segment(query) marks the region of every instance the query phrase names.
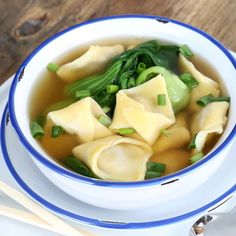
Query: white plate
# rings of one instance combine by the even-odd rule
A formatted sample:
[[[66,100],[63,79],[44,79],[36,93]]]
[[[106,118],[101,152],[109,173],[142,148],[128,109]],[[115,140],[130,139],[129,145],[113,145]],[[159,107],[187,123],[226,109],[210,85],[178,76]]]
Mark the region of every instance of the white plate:
[[[236,162],[236,155],[229,156],[222,165],[222,167],[214,178],[210,178],[204,186],[202,186],[195,192],[185,198],[189,201],[187,206],[184,200],[180,201],[177,200],[178,204],[172,203],[165,206],[148,209],[145,211],[136,211],[130,212],[106,210],[93,207],[78,201],[69,196],[50,183],[40,172],[33,163],[26,152],[19,143],[12,129],[10,124],[6,126],[6,139],[9,155],[8,167],[12,165],[14,169],[11,169],[11,173],[21,186],[30,194],[32,198],[41,204],[66,218],[70,218],[74,220],[80,216],[91,218],[87,220],[80,217],[79,222],[83,224],[92,224],[90,219],[94,219],[92,223],[98,224],[104,227],[125,228],[129,227],[128,223],[141,227],[138,222],[144,222],[156,221],[156,225],[161,220],[175,216],[177,217],[183,212],[187,213],[196,210],[201,206],[203,207],[213,199],[216,199],[232,187],[235,183],[236,174],[232,161]],[[39,229],[10,220],[6,218],[0,217],[0,228],[3,235],[18,235],[57,235]],[[18,188],[10,175],[1,157],[0,162],[1,173],[0,171],[0,179]],[[10,84],[10,79],[4,85],[0,87],[0,115],[6,103]],[[221,197],[218,201],[206,206],[202,212],[206,212],[210,209],[211,210],[225,198]],[[16,204],[0,194],[0,201],[12,206]],[[126,231],[121,229],[117,231],[113,231],[112,235],[124,235]],[[221,176],[224,176],[225,170],[227,170],[227,177],[224,181],[220,181]],[[104,235],[111,235],[109,229],[101,232]],[[105,221],[124,222],[120,224],[108,223]],[[231,153],[236,153],[236,147],[234,147]],[[69,213],[60,212],[61,209],[65,210]],[[223,207],[216,209],[223,212]],[[195,212],[198,218],[200,212]],[[39,195],[42,199],[38,198],[35,193]],[[23,186],[22,181],[27,185]],[[151,235],[151,230],[150,233],[145,235]],[[14,175],[14,170],[17,172]],[[233,201],[231,197],[232,204],[233,206]],[[129,230],[127,235],[130,235]],[[16,174],[19,176],[18,180]],[[202,193],[209,193],[206,195]],[[212,186],[210,189],[208,186]]]

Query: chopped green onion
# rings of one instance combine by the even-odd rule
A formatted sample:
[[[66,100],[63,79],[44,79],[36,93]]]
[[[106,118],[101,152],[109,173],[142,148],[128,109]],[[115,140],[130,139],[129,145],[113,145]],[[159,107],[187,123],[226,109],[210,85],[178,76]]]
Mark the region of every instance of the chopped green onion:
[[[111,111],[111,108],[107,106],[106,106],[102,108],[104,113],[109,113],[107,112]]]
[[[195,134],[192,138],[188,146],[188,149],[195,149],[196,147],[195,141],[196,139],[197,134]]]
[[[198,152],[200,153],[197,153],[190,158],[190,160],[192,164],[197,162],[204,157],[204,154],[202,152]]]
[[[56,64],[54,63],[49,63],[47,66],[47,68],[48,70],[53,72],[57,72],[60,67]]]
[[[166,105],[166,95],[164,94],[158,94],[157,97],[157,104],[160,106]]]
[[[56,137],[60,136],[64,131],[62,127],[60,126],[52,126],[51,133],[51,137],[55,138]]]
[[[169,132],[168,131],[168,130],[164,128],[160,130],[161,135],[165,135],[164,136],[168,137],[172,134]]]
[[[93,178],[100,178],[96,176],[84,163],[72,156],[71,156],[69,157],[68,157],[63,160],[63,164],[70,169],[82,175]]]
[[[130,77],[127,84],[127,88],[130,88],[135,87],[136,83],[135,78],[134,77]]]
[[[146,64],[142,62],[138,63],[138,65],[136,71],[137,74],[141,74],[146,68]]]
[[[38,139],[42,137],[43,135],[44,137],[44,131],[40,124],[34,121],[31,121],[30,126],[31,135],[36,139]]]
[[[190,73],[182,73],[184,74],[180,75],[180,79],[191,89],[197,86],[199,83]]]
[[[137,131],[135,129],[131,128],[119,128],[118,133],[122,135],[126,135],[135,133]]]
[[[146,179],[152,179],[160,177],[161,173],[159,172],[150,171],[146,171],[145,178]]]
[[[207,95],[199,99],[196,103],[201,106],[205,106],[209,104],[209,103],[216,102],[220,102],[225,101],[229,103],[230,101],[230,97],[226,96],[220,97],[214,97],[212,94],[208,94],[210,95]]]
[[[115,93],[119,91],[119,86],[117,85],[108,85],[106,89],[107,93],[112,94],[110,93]]]
[[[102,124],[107,127],[111,124],[111,119],[108,117],[104,115],[100,115],[98,118],[98,121]]]
[[[78,90],[80,91],[75,91],[74,96],[75,98],[79,100],[84,98],[87,97],[91,96],[90,90]]]
[[[158,172],[162,173],[165,172],[166,165],[165,164],[156,162],[148,161],[147,166],[147,171]]]
[[[187,45],[182,45],[179,49],[179,51],[187,58],[189,58],[194,55],[193,54],[192,52]]]

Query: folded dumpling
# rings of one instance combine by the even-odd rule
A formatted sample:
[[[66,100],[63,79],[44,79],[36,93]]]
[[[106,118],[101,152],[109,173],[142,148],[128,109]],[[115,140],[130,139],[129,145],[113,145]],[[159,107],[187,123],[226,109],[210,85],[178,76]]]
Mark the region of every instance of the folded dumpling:
[[[111,135],[112,133],[108,128],[99,122],[97,118],[101,115],[106,116],[101,107],[97,104],[95,100],[90,97],[88,97],[74,103],[66,108],[48,113],[48,119],[52,121],[56,125],[61,126],[68,133],[77,135],[79,142],[83,143]]]
[[[165,81],[161,74],[150,80],[143,84],[133,88],[119,91],[116,96],[116,105],[112,123],[109,128],[113,130],[117,130],[121,128],[131,128],[135,129],[137,133],[133,137],[140,138],[150,144],[151,144],[156,140],[160,133],[160,129],[166,128],[172,125],[175,121],[175,117],[167,91]],[[166,101],[165,105],[157,105],[157,98],[158,94],[164,95]]]
[[[176,123],[172,126],[166,130],[162,131],[162,135],[158,138],[152,146],[154,153],[157,154],[163,153],[167,151],[184,147],[188,142],[189,144],[190,138],[191,138],[190,133],[187,127],[187,113],[183,112],[180,112],[176,117]]]
[[[67,82],[72,82],[76,80],[98,72],[115,56],[123,52],[124,50],[124,46],[117,44],[118,45],[108,46],[101,46],[93,45],[89,47],[88,51],[78,58],[71,62],[66,64],[62,65],[57,72],[57,75],[63,80]]]
[[[196,69],[192,62],[191,62],[184,56],[180,53],[179,56],[179,63],[181,72],[187,72],[191,74],[198,82],[199,83],[196,87],[191,90],[191,97],[189,107],[190,111],[195,112],[199,112],[200,108],[196,103],[196,101],[200,99],[202,97],[211,94],[215,97],[218,97],[220,93],[219,86],[219,84],[215,81],[204,75],[199,71]]]
[[[72,150],[74,156],[85,163],[97,176],[103,179],[109,180],[120,181],[135,181],[144,180],[145,176],[147,162],[152,154],[150,146],[142,142],[131,138],[114,135],[108,137],[87,143],[80,145],[76,147]]]
[[[190,123],[192,124],[191,129],[192,136],[196,135],[195,142],[196,148],[195,152],[199,152],[203,150],[207,137],[209,134],[214,133],[220,134],[223,132],[223,128],[225,124],[227,119],[226,114],[229,106],[229,102],[214,102],[209,104],[193,117],[193,121]]]

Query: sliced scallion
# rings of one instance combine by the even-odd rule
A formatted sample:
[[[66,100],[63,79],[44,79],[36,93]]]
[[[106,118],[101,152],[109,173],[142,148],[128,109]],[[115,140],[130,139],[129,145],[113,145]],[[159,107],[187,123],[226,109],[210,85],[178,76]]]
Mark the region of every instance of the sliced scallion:
[[[98,121],[102,124],[107,127],[111,124],[111,119],[108,117],[104,115],[100,115],[98,118]]]
[[[164,136],[168,137],[172,134],[169,132],[168,131],[168,130],[164,128],[160,130],[161,135],[165,135]]]
[[[31,135],[36,139],[38,139],[42,137],[43,135],[44,137],[44,131],[40,124],[35,121],[31,121],[30,126]]]
[[[166,95],[164,94],[158,94],[157,97],[157,104],[160,106],[166,105]]]
[[[188,146],[188,149],[195,149],[196,148],[196,144],[195,143],[197,134],[195,134],[192,138]]]
[[[79,100],[84,98],[87,97],[91,96],[90,90],[78,90],[80,91],[75,91],[74,96],[75,98]]]
[[[126,135],[136,133],[136,130],[132,128],[119,128],[118,133],[122,135]]]
[[[193,54],[192,52],[187,45],[182,45],[179,49],[179,51],[187,58],[189,58],[194,55]]]
[[[111,108],[107,106],[106,106],[102,108],[104,113],[109,113],[107,112],[111,111]]]
[[[136,71],[137,74],[141,74],[146,68],[146,64],[142,62],[138,63],[138,65]]]
[[[145,178],[146,179],[152,179],[157,178],[161,176],[161,173],[159,172],[150,171],[146,171]]]
[[[230,97],[226,96],[219,97],[215,97],[211,94],[210,94],[208,95],[207,95],[199,99],[196,103],[201,106],[206,106],[210,103],[215,102],[220,102],[224,101],[229,103],[230,101]]]
[[[42,114],[41,114],[37,116],[35,121],[42,127],[44,127],[44,126],[46,122],[46,117]]]
[[[53,72],[57,72],[60,67],[56,64],[54,63],[49,63],[47,66],[47,68],[48,70]]]
[[[108,85],[106,89],[107,93],[112,94],[110,93],[115,93],[119,91],[119,86],[117,85]]]
[[[204,157],[204,154],[202,152],[198,152],[200,153],[197,153],[190,158],[190,160],[192,164],[197,162]]]
[[[191,89],[197,86],[199,83],[190,73],[184,73],[180,75],[180,79]]]
[[[62,127],[60,126],[52,126],[51,133],[51,137],[55,138],[58,137],[64,132]]]

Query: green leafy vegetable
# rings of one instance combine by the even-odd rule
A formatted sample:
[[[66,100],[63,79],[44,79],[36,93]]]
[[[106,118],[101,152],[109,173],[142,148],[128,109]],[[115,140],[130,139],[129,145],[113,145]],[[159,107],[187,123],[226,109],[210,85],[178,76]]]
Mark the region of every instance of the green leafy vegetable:
[[[210,103],[215,102],[222,102],[224,101],[229,103],[230,101],[230,97],[226,96],[220,97],[215,97],[211,94],[210,94],[208,95],[207,95],[199,99],[196,103],[201,106],[206,106]]]
[[[162,74],[165,80],[168,94],[173,108],[176,114],[178,112],[187,106],[189,102],[190,96],[189,88],[181,81],[177,75],[166,69],[163,67],[155,66],[147,69],[140,74],[136,80],[136,85],[139,85],[147,81],[152,78],[158,74]]]
[[[135,79],[137,76],[137,71],[140,72],[140,67],[144,68],[144,63],[147,68],[155,65],[162,66],[172,71],[177,71],[177,63],[179,47],[174,45],[160,45],[157,41],[153,40],[141,44],[136,47],[126,51],[116,56],[104,72],[98,75],[94,75],[79,80],[67,86],[66,92],[73,97],[73,95],[76,91],[85,90],[89,90],[93,98],[98,102],[100,106],[109,106],[113,111],[115,104],[115,93],[111,94],[107,94],[106,91],[108,85],[118,85],[120,89],[125,89],[130,88],[135,86]]]
[[[80,91],[75,91],[74,93],[74,97],[79,100],[84,98],[87,97],[91,96],[90,90],[78,90]]]
[[[64,108],[70,105],[75,102],[76,102],[76,99],[74,98],[68,98],[68,99],[57,102],[51,105],[45,109],[44,113],[46,116],[49,112],[59,110]]]
[[[151,171],[158,172],[162,173],[165,172],[166,166],[165,164],[156,162],[148,161],[147,166],[147,171]]]
[[[192,52],[187,45],[182,45],[179,49],[180,53],[181,53],[187,58],[189,58],[193,56],[193,53]]]
[[[96,176],[84,163],[77,159],[73,156],[69,156],[71,157],[68,157],[63,160],[63,164],[68,168],[82,175],[93,178],[100,178]]]

